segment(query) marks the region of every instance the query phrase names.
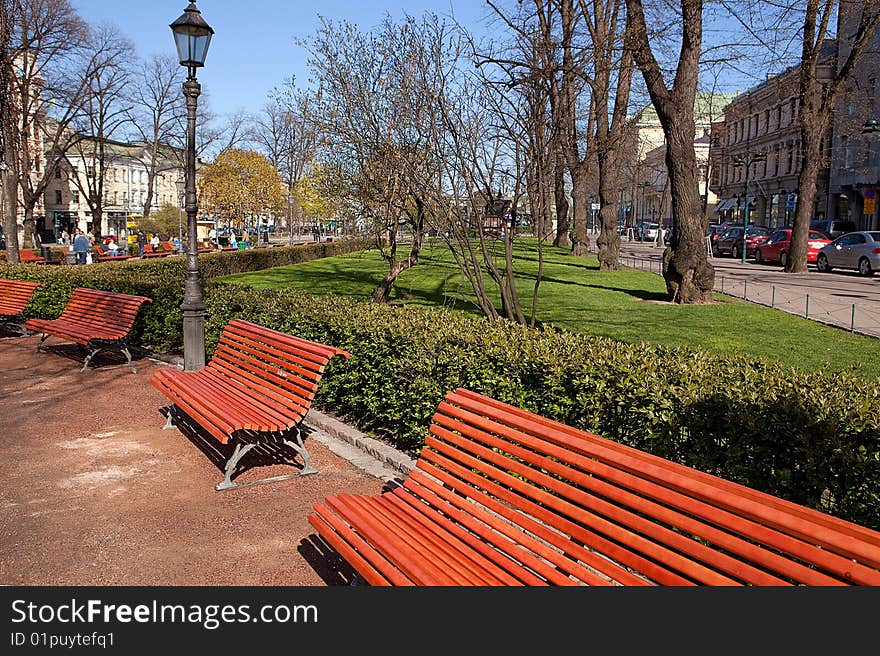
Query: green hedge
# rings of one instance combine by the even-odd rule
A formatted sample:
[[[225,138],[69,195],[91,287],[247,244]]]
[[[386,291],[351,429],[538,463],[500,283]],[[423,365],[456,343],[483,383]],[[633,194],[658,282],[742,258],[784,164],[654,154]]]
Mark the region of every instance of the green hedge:
[[[335,359],[324,376],[318,401],[362,428],[413,454],[420,448],[437,404],[448,390],[465,387],[597,434],[838,516],[876,528],[880,527],[880,387],[849,374],[795,371],[770,362],[647,345],[633,345],[556,330],[533,331],[504,322],[492,322],[444,309],[380,306],[333,297],[314,297],[293,290],[258,291],[218,282],[208,299],[209,349],[228,321],[236,316],[351,351],[351,360]]]
[[[62,312],[73,289],[79,286],[150,297],[154,301],[143,306],[133,327],[131,335],[132,342],[160,352],[178,352],[182,347],[180,304],[182,300],[186,261],[185,257],[170,256],[160,258],[135,259],[82,266],[51,266],[31,264],[10,264],[0,261],[0,278],[26,279],[45,283],[45,287],[38,289],[25,313],[26,317],[55,318]],[[199,269],[206,287],[210,287],[210,278],[304,262],[366,249],[372,246],[368,240],[346,240],[309,244],[300,246],[253,249],[246,251],[199,254]]]

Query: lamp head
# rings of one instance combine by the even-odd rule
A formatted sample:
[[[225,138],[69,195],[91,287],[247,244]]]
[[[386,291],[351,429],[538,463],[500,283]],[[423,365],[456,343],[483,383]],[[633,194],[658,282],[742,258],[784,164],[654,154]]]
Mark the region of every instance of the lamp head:
[[[191,68],[204,66],[210,41],[214,31],[203,18],[195,3],[191,2],[182,15],[170,25],[173,32],[179,59],[181,65]]]

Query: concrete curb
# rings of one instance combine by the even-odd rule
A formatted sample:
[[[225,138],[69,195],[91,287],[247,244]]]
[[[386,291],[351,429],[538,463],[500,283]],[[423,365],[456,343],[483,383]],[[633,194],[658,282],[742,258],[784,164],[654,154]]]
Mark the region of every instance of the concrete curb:
[[[305,424],[316,428],[334,438],[355,447],[364,455],[377,462],[384,468],[389,468],[397,474],[407,475],[415,468],[415,461],[401,452],[386,444],[368,436],[351,426],[326,413],[312,408],[306,418]],[[359,457],[357,462],[351,461],[364,469]]]

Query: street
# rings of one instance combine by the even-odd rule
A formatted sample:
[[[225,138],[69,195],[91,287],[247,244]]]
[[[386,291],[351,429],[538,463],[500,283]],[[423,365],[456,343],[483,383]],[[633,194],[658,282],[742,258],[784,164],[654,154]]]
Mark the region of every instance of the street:
[[[807,274],[785,274],[779,265],[758,265],[749,260],[743,265],[740,260],[729,257],[711,257],[715,270],[715,290],[733,296],[869,336],[880,337],[880,277],[863,277],[854,271],[837,271],[827,274],[819,274],[811,263]],[[637,241],[627,241],[625,237],[621,241],[620,262],[626,266],[661,273],[660,264],[664,248]]]

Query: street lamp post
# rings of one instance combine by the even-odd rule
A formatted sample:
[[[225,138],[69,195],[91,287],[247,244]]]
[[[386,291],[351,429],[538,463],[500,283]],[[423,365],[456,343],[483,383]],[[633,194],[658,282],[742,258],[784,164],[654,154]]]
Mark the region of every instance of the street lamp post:
[[[175,182],[178,194],[178,204],[179,226],[179,248],[182,248],[183,244],[183,229],[182,216],[186,186],[185,178],[181,177]]]
[[[741,257],[741,263],[745,265],[747,246],[747,232],[749,225],[749,210],[750,206],[749,193],[750,170],[753,163],[762,162],[766,160],[766,155],[762,153],[756,153],[752,154],[747,152],[745,155],[738,155],[733,158],[733,163],[738,166],[745,165],[745,201],[743,219],[743,239]]]
[[[197,223],[197,204],[195,184],[195,137],[197,104],[201,89],[196,77],[196,68],[203,66],[214,30],[206,23],[194,2],[190,2],[183,15],[171,24],[180,63],[188,68],[188,77],[182,86],[187,108],[187,142],[185,176],[185,187],[188,239],[186,274],[184,295],[181,307],[183,317],[184,371],[194,371],[203,368],[205,364],[205,304],[198,266]]]

